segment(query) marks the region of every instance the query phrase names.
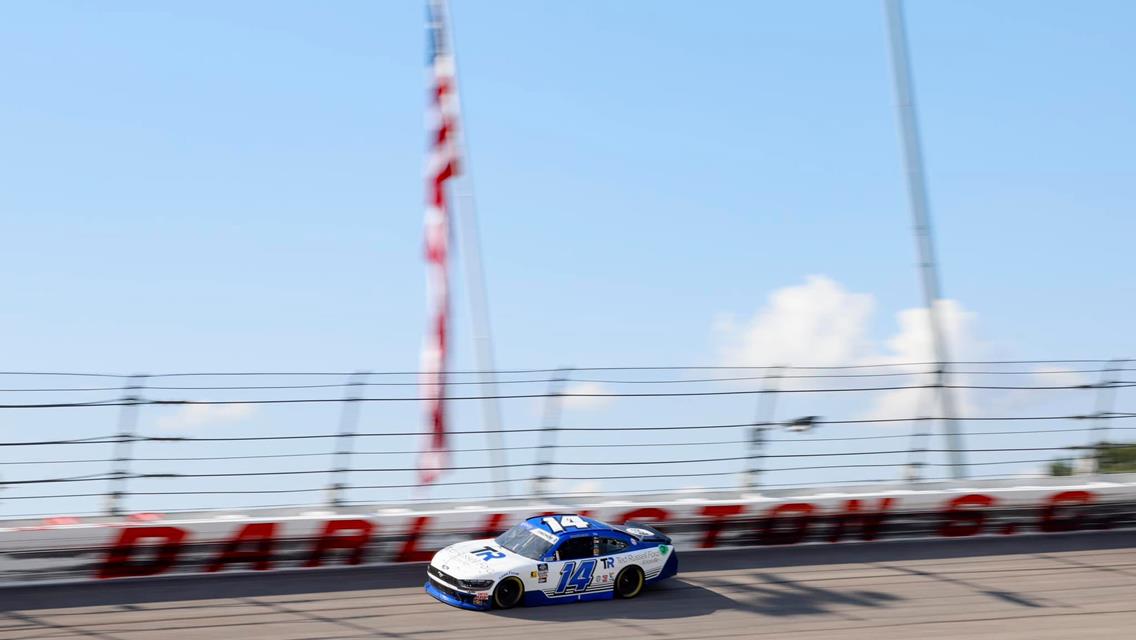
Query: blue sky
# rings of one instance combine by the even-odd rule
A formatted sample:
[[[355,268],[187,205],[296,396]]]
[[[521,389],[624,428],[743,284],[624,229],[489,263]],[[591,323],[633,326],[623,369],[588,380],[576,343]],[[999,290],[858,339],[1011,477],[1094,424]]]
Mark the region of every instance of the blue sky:
[[[141,372],[200,370],[404,370],[416,368],[425,314],[421,229],[425,89],[423,13],[421,2],[68,2],[7,3],[0,11],[0,71],[7,97],[0,104],[0,290],[0,369]],[[453,8],[467,131],[500,366],[716,364],[739,359],[730,350],[776,295],[822,275],[838,287],[833,318],[846,317],[843,295],[871,297],[850,339],[868,344],[837,354],[894,356],[899,312],[921,305],[895,121],[883,11],[878,2],[456,2]],[[1136,93],[1131,82],[1133,6],[1130,2],[911,2],[907,18],[945,294],[966,312],[973,341],[959,350],[984,357],[1109,358],[1135,353],[1131,244],[1136,183]],[[459,272],[455,367],[472,367],[469,324]],[[808,354],[813,336],[806,333],[790,354]]]
[[[405,368],[415,366],[424,315],[421,233],[424,90],[422,8],[419,2],[257,3],[50,2],[6,5],[0,61],[9,97],[0,104],[0,166],[8,184],[0,197],[5,368],[134,371],[268,368]],[[772,291],[820,273],[879,301],[871,332],[882,339],[894,329],[894,312],[920,304],[894,120],[882,9],[878,2],[744,3],[708,10],[686,3],[458,3],[454,7],[463,97],[500,361],[507,365],[694,363],[708,360],[715,313],[753,314]],[[983,334],[1012,355],[1043,357],[1108,357],[1132,353],[1130,268],[1136,96],[1124,78],[1134,45],[1125,32],[1135,10],[1125,2],[916,2],[907,12],[945,293],[978,313]],[[468,363],[468,332],[459,324],[457,363]]]

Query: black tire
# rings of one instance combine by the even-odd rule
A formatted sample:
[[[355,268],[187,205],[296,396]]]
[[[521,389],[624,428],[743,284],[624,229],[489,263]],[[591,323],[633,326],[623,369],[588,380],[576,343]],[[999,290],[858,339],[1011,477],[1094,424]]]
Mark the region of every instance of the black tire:
[[[625,568],[616,576],[614,589],[616,597],[623,598],[633,598],[641,592],[645,583],[645,577],[641,568],[633,565]]]
[[[497,609],[508,609],[513,607],[520,603],[524,594],[524,587],[522,582],[515,576],[509,576],[499,582],[493,593],[493,603]]]

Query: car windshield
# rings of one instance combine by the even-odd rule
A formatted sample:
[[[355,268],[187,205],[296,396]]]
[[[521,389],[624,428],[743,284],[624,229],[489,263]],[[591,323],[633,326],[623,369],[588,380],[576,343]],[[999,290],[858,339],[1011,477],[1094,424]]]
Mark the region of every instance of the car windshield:
[[[507,531],[496,538],[496,543],[507,550],[532,559],[539,559],[557,542],[557,538],[546,531],[534,527],[527,522],[522,522]]]

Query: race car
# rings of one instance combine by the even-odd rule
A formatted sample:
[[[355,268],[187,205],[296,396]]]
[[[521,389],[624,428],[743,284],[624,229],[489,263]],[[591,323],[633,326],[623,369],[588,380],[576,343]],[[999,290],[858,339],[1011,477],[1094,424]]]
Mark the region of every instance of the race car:
[[[447,604],[471,610],[507,609],[522,603],[528,605],[551,604],[638,596],[645,586],[675,575],[679,565],[670,538],[648,525],[630,522],[625,525],[611,525],[576,513],[530,517],[497,537],[454,544],[439,551],[433,556],[427,570],[426,593]]]

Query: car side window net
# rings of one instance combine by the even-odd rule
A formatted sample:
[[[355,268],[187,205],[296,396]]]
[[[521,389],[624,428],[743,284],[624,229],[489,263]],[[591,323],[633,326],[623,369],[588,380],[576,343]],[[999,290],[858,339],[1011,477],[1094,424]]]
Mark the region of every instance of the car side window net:
[[[593,540],[592,536],[583,536],[570,539],[562,543],[558,550],[558,560],[562,561],[569,560],[574,560],[593,557]]]

